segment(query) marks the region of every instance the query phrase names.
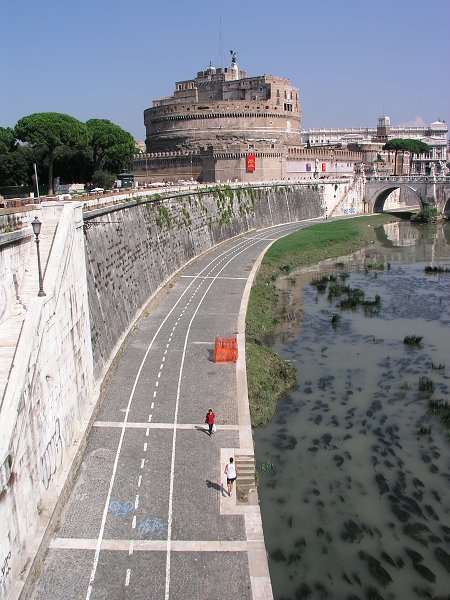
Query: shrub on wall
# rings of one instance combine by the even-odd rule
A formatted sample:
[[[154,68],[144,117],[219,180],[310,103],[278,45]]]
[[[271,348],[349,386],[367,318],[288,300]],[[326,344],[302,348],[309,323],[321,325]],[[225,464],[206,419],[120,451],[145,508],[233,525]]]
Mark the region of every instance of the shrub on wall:
[[[96,170],[93,174],[92,179],[93,187],[98,187],[106,189],[112,189],[114,184],[115,176],[107,171],[101,170]]]

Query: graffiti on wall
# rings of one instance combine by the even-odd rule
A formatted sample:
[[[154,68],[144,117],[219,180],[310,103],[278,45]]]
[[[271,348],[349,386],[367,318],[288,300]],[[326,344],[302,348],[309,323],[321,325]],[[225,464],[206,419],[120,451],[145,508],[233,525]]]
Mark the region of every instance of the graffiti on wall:
[[[11,570],[10,564],[11,560],[11,550],[10,550],[4,559],[3,562],[0,574],[0,591],[1,589],[5,590],[6,586],[7,578]]]
[[[55,422],[55,429],[50,439],[45,448],[40,460],[42,482],[45,488],[48,489],[51,480],[62,463],[62,458],[63,448],[62,444],[60,422],[58,417]]]

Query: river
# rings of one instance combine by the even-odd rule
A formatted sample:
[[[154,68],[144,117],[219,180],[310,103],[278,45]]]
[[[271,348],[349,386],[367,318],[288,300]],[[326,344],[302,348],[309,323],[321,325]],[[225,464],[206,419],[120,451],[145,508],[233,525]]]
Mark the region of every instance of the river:
[[[426,274],[425,265],[450,267],[450,223],[416,226],[404,221],[385,225],[376,230],[370,247],[347,257],[331,260],[289,275],[278,282],[281,322],[273,336],[273,347],[297,367],[298,385],[279,401],[274,419],[265,427],[254,430],[255,449],[259,478],[259,496],[275,600],[302,599],[357,599],[412,600],[418,598],[450,598],[450,487],[449,434],[429,409],[429,401],[449,402],[450,375],[450,273]],[[364,291],[367,305],[344,311],[336,306],[343,296],[329,300],[330,282],[321,293],[311,282],[333,274],[337,284]],[[423,338],[417,345],[405,345],[406,336]]]

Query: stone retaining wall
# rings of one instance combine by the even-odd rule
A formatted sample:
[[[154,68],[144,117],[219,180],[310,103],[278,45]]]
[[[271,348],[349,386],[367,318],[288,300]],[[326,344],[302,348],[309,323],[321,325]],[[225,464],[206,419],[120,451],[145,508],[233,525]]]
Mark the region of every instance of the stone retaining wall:
[[[152,295],[187,262],[220,242],[248,231],[282,223],[318,217],[324,215],[323,190],[306,185],[296,186],[277,186],[254,188],[219,188],[199,193],[186,193],[170,199],[151,198],[136,201],[125,207],[96,211],[96,220],[105,221],[103,225],[90,227],[86,233],[86,242],[89,300],[95,377],[101,379],[119,343]]]

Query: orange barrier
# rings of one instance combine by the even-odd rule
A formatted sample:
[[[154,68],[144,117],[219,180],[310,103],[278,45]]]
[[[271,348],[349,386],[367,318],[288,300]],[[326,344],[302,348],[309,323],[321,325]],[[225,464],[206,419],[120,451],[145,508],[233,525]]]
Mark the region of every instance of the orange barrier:
[[[238,353],[237,338],[222,338],[216,337],[215,341],[214,354],[214,363],[233,363],[237,361]]]

